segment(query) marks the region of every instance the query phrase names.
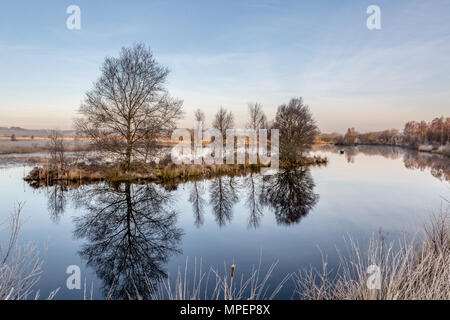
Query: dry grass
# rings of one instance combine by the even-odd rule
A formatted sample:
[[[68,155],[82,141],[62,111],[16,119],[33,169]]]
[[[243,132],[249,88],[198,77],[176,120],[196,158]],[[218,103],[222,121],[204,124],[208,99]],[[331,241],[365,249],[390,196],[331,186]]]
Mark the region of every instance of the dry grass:
[[[9,223],[9,239],[5,247],[0,245],[0,300],[23,300],[31,297],[35,299],[39,298],[39,291],[34,291],[35,286],[39,280],[42,272],[42,260],[36,243],[32,242],[22,246],[18,246],[18,237],[21,229],[20,214],[23,206],[20,203],[10,216]],[[58,290],[49,293],[48,299],[52,299]]]
[[[49,149],[49,138],[36,138],[32,140],[31,139],[17,138],[17,141],[13,141],[4,139],[0,139],[0,154],[23,154],[28,153],[47,152]],[[91,150],[91,148],[88,141],[83,140],[79,140],[69,139],[66,138],[64,141],[64,146],[66,151],[70,152],[81,151],[87,151]]]
[[[335,276],[331,276],[333,270],[329,270],[325,260],[322,270],[305,270],[298,273],[295,278],[297,296],[302,299],[317,300],[450,300],[450,229],[448,212],[442,212],[438,215],[433,216],[431,221],[425,228],[425,233],[421,241],[405,240],[396,243],[386,244],[383,238],[376,239],[372,238],[366,255],[357,242],[349,240],[350,256],[345,258],[340,254],[340,265]],[[369,289],[367,283],[369,279],[368,268],[373,265],[379,266],[381,273],[381,289]]]
[[[103,181],[116,182],[139,182],[174,183],[207,179],[219,176],[243,176],[250,173],[258,173],[262,167],[267,167],[261,164],[231,165],[227,164],[217,165],[176,165],[172,163],[158,164],[135,164],[129,172],[125,170],[119,165],[103,165],[94,163],[90,165],[79,164],[67,165],[67,169],[61,172],[50,168],[49,164],[43,164],[42,167],[35,167],[24,180],[41,185],[49,185],[59,182],[75,182],[86,183]],[[320,166],[327,163],[327,159],[315,156],[298,160],[297,162],[288,164],[280,163],[280,169],[291,167],[293,165],[297,167],[315,165]]]
[[[183,271],[179,270],[176,278],[173,281],[169,276],[167,279],[161,278],[154,287],[148,280],[147,285],[152,300],[271,300],[275,298],[289,277],[287,276],[274,288],[271,289],[268,283],[273,271],[278,263],[273,263],[268,269],[265,274],[261,274],[261,260],[258,266],[253,266],[252,270],[249,275],[239,274],[238,269],[234,264],[230,266],[224,265],[224,272],[222,273],[211,267],[207,273],[202,270],[202,261],[198,263],[196,259],[194,261],[194,272],[192,282],[188,279],[188,258]],[[143,299],[140,294],[136,293],[137,299]]]

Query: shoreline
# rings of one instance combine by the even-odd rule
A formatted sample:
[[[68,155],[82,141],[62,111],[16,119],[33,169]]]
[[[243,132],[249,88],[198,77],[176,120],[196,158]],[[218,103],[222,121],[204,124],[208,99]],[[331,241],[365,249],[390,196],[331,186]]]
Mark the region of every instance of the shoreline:
[[[328,143],[324,144],[317,144],[317,146],[324,146],[347,147],[370,146],[396,147],[403,149],[415,151],[421,153],[434,154],[441,155],[445,157],[450,157],[450,147],[443,151],[435,148],[431,146],[427,146],[421,145],[417,147],[407,146],[403,145],[387,144],[357,144],[351,145],[341,144]]]
[[[170,164],[166,165],[143,165],[133,168],[133,171],[127,172],[123,171],[119,166],[100,166],[98,165],[71,167],[67,169],[62,173],[55,172],[51,170],[45,165],[38,167],[34,167],[24,180],[33,185],[50,185],[60,183],[76,183],[85,184],[103,182],[103,181],[117,183],[125,182],[140,183],[150,182],[159,183],[175,183],[201,180],[221,176],[241,176],[250,173],[259,173],[261,168],[269,168],[271,167],[258,164],[236,165],[238,164],[230,165],[226,164],[218,165],[179,165]],[[319,166],[326,165],[328,161],[327,157],[313,156],[300,159],[295,163],[288,165],[280,162],[280,169],[296,168],[312,166]]]

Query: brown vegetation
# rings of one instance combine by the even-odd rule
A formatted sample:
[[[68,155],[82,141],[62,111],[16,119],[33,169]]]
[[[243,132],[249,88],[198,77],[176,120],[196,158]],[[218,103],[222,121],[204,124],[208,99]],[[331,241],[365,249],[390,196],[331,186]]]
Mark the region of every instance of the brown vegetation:
[[[49,185],[60,182],[70,182],[89,183],[101,181],[122,182],[150,182],[165,183],[169,182],[174,183],[181,181],[199,180],[219,176],[238,176],[247,174],[253,172],[258,172],[263,166],[259,164],[243,165],[230,165],[226,164],[218,165],[175,165],[171,163],[166,164],[148,165],[133,165],[130,171],[125,170],[119,165],[91,165],[81,164],[74,167],[69,167],[64,171],[59,171],[52,170],[48,164],[44,164],[42,168],[35,167],[24,179],[30,183],[42,185]],[[302,158],[293,164],[297,166],[324,165],[327,163],[327,158],[315,157]],[[280,162],[280,168],[291,167],[293,163],[288,163]]]
[[[449,214],[444,212],[434,217],[425,229],[425,235],[422,241],[405,240],[398,243],[386,243],[383,237],[377,240],[372,240],[367,253],[355,242],[350,239],[350,257],[341,257],[337,275],[333,278],[325,260],[322,271],[313,269],[300,271],[296,276],[297,294],[300,299],[315,300],[450,300],[450,231]],[[373,289],[368,286],[371,274],[367,274],[369,266],[378,266],[380,273],[380,289]]]
[[[29,138],[17,137],[15,141],[12,141],[8,138],[4,138],[0,137],[0,155],[13,154],[24,154],[29,153],[48,152],[50,149],[49,144],[50,138],[47,137],[43,138],[42,137],[33,139]],[[64,137],[64,147],[67,152],[88,151],[92,150],[87,141],[79,140],[72,137]]]
[[[0,300],[22,300],[30,298],[39,299],[39,290],[35,291],[35,287],[40,278],[42,271],[43,260],[42,260],[36,243],[32,242],[25,245],[18,245],[18,241],[21,228],[21,221],[20,216],[22,208],[21,204],[10,214],[9,221],[9,236],[5,247],[0,244]],[[58,290],[56,290],[50,293],[48,299],[52,299]]]
[[[349,128],[344,136],[337,133],[319,135],[320,139],[319,143],[327,143],[339,145],[381,145],[400,146],[410,148],[424,152],[432,152],[450,156],[450,118],[439,117],[428,123],[425,121],[418,122],[414,121],[407,122],[402,133],[395,129],[374,132],[360,133],[353,128]]]

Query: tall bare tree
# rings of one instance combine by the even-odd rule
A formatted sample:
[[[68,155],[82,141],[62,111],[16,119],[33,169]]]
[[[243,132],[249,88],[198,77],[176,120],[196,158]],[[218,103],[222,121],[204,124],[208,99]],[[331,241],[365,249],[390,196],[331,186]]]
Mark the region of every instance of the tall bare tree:
[[[309,149],[314,142],[316,136],[320,133],[315,121],[313,118],[309,108],[303,101],[301,97],[291,99],[289,103],[279,106],[276,115],[273,127],[275,129],[279,129],[280,137],[280,156],[283,160],[290,161],[295,161],[299,156],[301,157],[305,151]]]
[[[254,103],[248,103],[249,120],[247,124],[247,128],[251,129],[256,130],[267,128],[267,119],[262,107],[264,107],[262,105],[256,102]]]
[[[66,170],[66,161],[64,143],[63,136],[56,130],[52,130],[49,135],[49,140],[48,145],[50,160],[50,168],[53,172],[62,173]]]
[[[126,169],[130,171],[132,161],[139,157],[147,157],[150,148],[154,148],[158,145],[156,141],[169,135],[182,111],[182,101],[170,97],[165,86],[169,70],[157,63],[150,49],[142,44],[137,44],[132,47],[123,47],[118,58],[112,57],[106,58],[101,69],[102,74],[95,84],[93,89],[86,93],[86,98],[79,110],[81,117],[74,122],[79,134],[89,138],[97,150],[102,150],[118,157]]]
[[[205,121],[205,116],[204,112],[200,109],[197,109],[194,113],[194,118],[196,122],[200,122],[202,125],[203,128]]]
[[[225,138],[227,129],[232,129],[234,126],[234,117],[231,111],[229,113],[225,108],[221,107],[220,108],[216,115],[215,116],[213,123],[213,127],[219,130],[224,138]]]

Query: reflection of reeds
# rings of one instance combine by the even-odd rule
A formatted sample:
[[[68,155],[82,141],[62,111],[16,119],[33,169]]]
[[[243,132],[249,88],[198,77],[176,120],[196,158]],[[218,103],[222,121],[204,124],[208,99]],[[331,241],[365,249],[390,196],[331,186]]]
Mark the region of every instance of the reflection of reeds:
[[[295,277],[296,289],[299,298],[317,300],[370,300],[374,299],[385,300],[450,300],[450,229],[448,213],[443,213],[433,217],[430,224],[425,229],[425,236],[418,247],[416,242],[412,240],[406,240],[386,245],[383,239],[372,239],[367,255],[356,242],[350,239],[350,256],[345,258],[340,255],[340,263],[337,275],[332,277],[325,261],[321,271],[312,269],[300,271]],[[373,274],[368,274],[369,266],[376,266],[380,272],[381,287],[379,290],[370,288],[367,284]]]
[[[179,271],[174,283],[170,278],[160,280],[155,287],[150,287],[153,300],[162,300],[166,299],[171,300],[271,300],[275,298],[289,277],[285,277],[270,293],[268,282],[277,263],[272,264],[263,276],[261,272],[261,261],[258,266],[254,266],[248,276],[241,274],[239,280],[235,272],[236,266],[232,264],[231,269],[225,266],[223,275],[217,269],[211,268],[207,273],[202,271],[202,263],[194,262],[194,270],[192,282],[187,278],[188,270],[188,259],[183,272]],[[238,281],[233,285],[234,280]]]

